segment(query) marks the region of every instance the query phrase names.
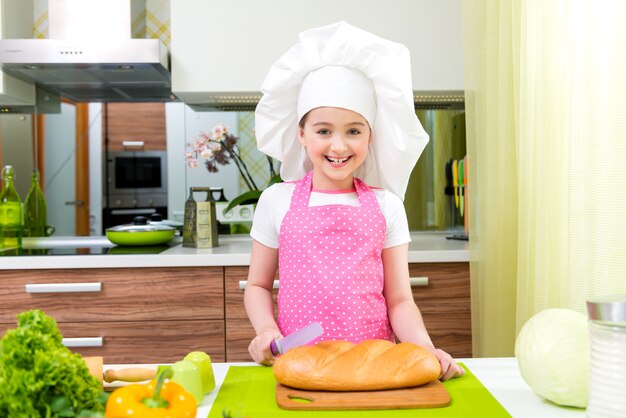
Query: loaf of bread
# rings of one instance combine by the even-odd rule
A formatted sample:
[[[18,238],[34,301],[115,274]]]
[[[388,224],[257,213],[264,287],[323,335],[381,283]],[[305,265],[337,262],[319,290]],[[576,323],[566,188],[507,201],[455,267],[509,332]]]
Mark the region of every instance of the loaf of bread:
[[[325,341],[312,346],[303,346],[292,349],[276,359],[273,369],[277,381],[283,385],[306,390],[347,391],[358,391],[391,389],[423,385],[438,378],[441,369],[438,359],[427,349],[408,342],[396,344],[385,340],[367,340],[357,344],[345,341]]]

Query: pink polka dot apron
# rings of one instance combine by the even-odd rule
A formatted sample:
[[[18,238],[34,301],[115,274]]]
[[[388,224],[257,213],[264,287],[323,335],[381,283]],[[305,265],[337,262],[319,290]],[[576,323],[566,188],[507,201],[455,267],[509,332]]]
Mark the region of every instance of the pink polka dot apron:
[[[328,340],[345,340],[357,343],[366,339],[381,339],[394,340],[387,314],[386,303],[382,293],[384,283],[383,268],[381,256],[386,230],[386,222],[374,194],[366,184],[355,178],[354,183],[361,206],[338,205],[308,207],[312,186],[312,171],[302,179],[296,183],[289,209],[281,224],[279,235],[279,265],[278,324],[283,335],[287,335],[313,322],[318,322],[324,327],[324,334],[313,342]]]

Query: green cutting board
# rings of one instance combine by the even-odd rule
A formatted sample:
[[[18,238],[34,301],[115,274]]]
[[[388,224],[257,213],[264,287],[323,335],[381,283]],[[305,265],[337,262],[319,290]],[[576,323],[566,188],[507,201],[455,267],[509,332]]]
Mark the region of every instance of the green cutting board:
[[[336,411],[296,411],[280,409],[276,402],[276,381],[273,374],[272,368],[260,366],[231,366],[214,403],[208,418],[225,418],[224,412],[230,413],[233,418],[247,417],[252,418],[311,417],[313,418],[336,417],[348,418],[353,417],[422,417],[426,418],[435,417],[473,418],[478,417],[485,417],[494,418],[511,416],[468,369],[463,365],[466,371],[464,376],[443,382],[450,395],[451,401],[450,406],[439,408],[427,409]]]

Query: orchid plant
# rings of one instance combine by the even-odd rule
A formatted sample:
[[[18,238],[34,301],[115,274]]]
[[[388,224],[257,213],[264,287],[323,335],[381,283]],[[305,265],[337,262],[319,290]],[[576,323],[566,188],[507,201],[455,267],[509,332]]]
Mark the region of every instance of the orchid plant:
[[[238,205],[256,203],[263,190],[258,188],[241,155],[240,149],[237,145],[239,138],[231,133],[226,125],[218,124],[211,129],[210,133],[201,132],[196,138],[194,143],[188,145],[190,151],[185,154],[186,164],[193,169],[200,165],[200,159],[204,159],[204,164],[208,172],[215,173],[219,171],[218,165],[229,165],[231,161],[236,165],[244,182],[249,190],[237,197],[230,202],[226,209],[226,212]],[[272,158],[267,155],[270,173],[270,180],[267,187],[281,180],[274,167],[274,162]]]

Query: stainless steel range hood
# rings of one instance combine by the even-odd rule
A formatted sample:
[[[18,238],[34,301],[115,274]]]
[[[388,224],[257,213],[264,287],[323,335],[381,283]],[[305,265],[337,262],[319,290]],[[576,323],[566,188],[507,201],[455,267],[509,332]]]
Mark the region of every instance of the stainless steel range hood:
[[[163,101],[172,100],[170,75],[167,69],[167,53],[157,39],[133,39],[100,43],[93,41],[79,43],[75,41],[51,39],[6,39],[0,41],[0,64],[4,72],[26,81],[32,81],[46,89],[57,92],[62,96],[78,102],[105,101]]]
[[[198,94],[196,95],[179,93],[180,99],[195,111],[254,111],[263,94],[250,91],[248,92],[210,93]],[[464,91],[447,90],[445,91],[415,91],[413,96],[415,109],[430,110],[461,110],[465,108],[465,104]]]
[[[131,16],[131,0],[86,1],[82,0],[49,0],[49,39],[0,39],[0,65],[5,73],[36,84],[40,87],[77,102],[105,101],[109,102],[158,101],[169,101],[175,98],[172,94],[168,52],[158,39],[134,39],[130,37]]]

